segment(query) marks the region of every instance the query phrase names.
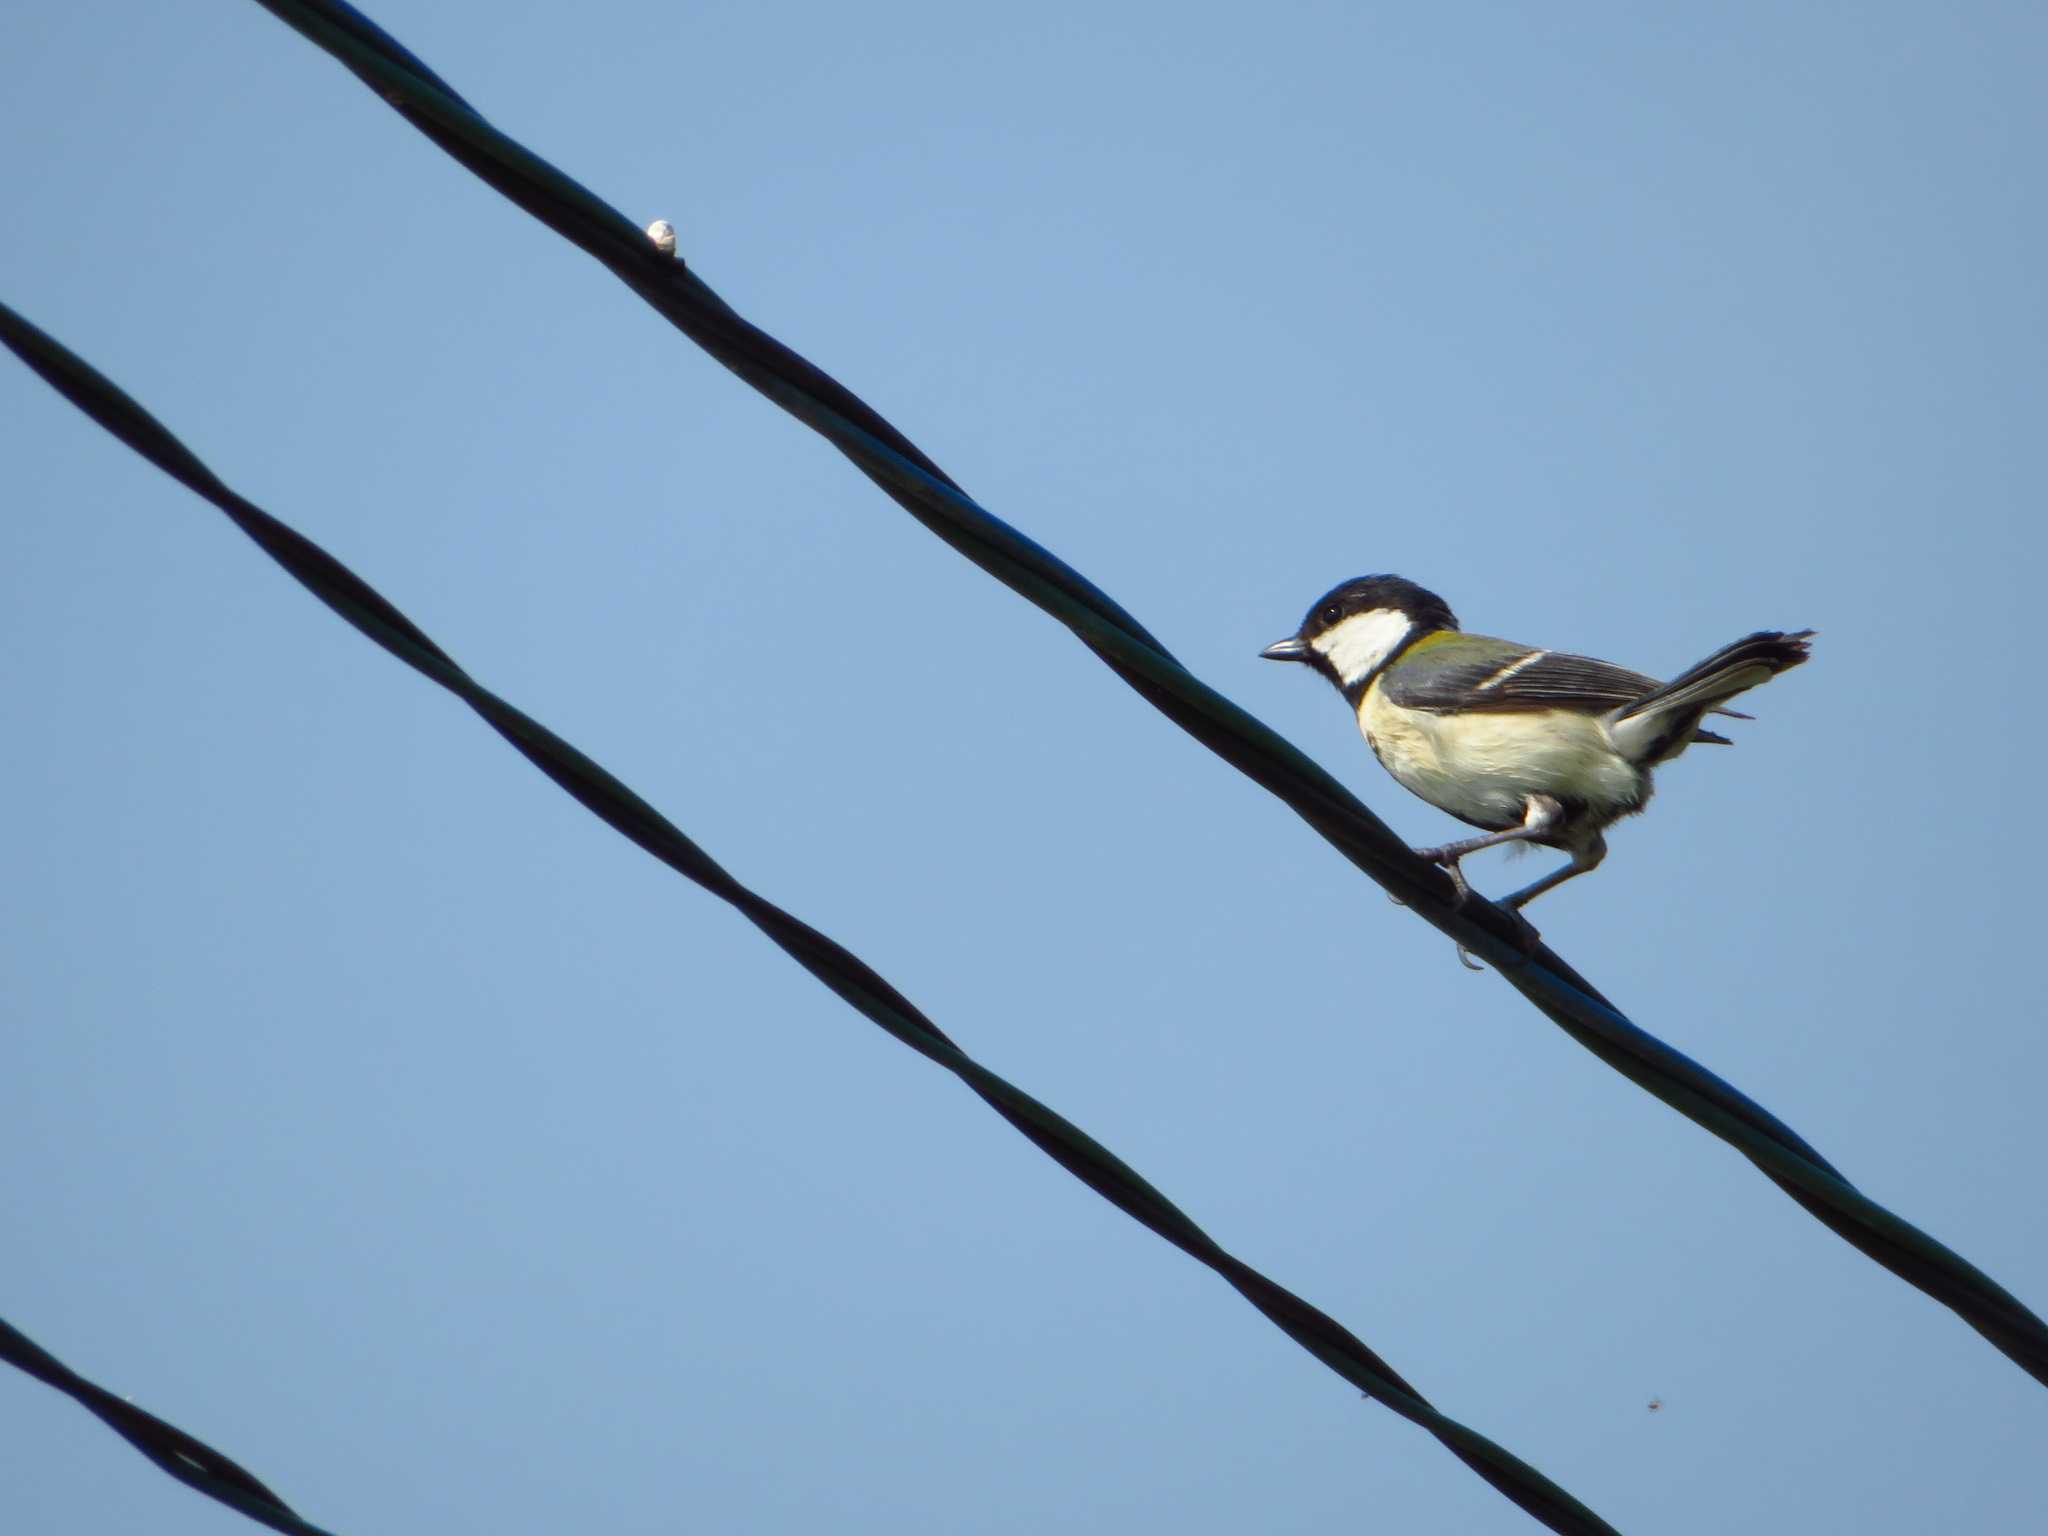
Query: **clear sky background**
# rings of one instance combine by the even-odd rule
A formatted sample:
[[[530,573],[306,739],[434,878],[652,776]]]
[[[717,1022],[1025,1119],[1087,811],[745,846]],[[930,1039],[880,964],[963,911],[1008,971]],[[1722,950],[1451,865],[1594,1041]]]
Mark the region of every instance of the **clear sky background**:
[[[1755,627],[1818,627],[1814,663],[1754,695],[1736,747],[1688,755],[1600,872],[1533,909],[1549,940],[1640,1021],[1778,1111],[1870,1193],[2046,1307],[2039,793],[2048,17],[2038,6],[486,5],[384,0],[372,13],[499,124],[640,220],[670,217],[691,263],[738,308],[863,393],[984,502],[1101,582],[1201,675],[1312,752],[1417,842],[1457,830],[1384,777],[1327,686],[1255,658],[1337,579],[1391,569],[1441,590],[1472,628],[1669,673]],[[0,294],[126,387],[237,488],[336,552],[494,687],[615,770],[746,880],[854,948],[984,1060],[1097,1134],[1241,1255],[1331,1311],[1431,1395],[1631,1532],[2030,1530],[2048,1521],[2048,1394],[1947,1311],[1838,1241],[1725,1146],[1612,1073],[1140,701],[1058,627],[921,530],[821,442],[706,359],[601,269],[456,167],[328,58],[252,4],[13,2],[0,67]],[[1213,1277],[1081,1188],[948,1078],[861,1020],[729,911],[594,822],[457,704],[348,631],[232,529],[9,360],[0,360],[0,1170],[0,1314],[95,1379],[220,1447],[336,1532],[1521,1532],[1537,1528],[1430,1439],[1332,1377]],[[254,1528],[170,1482],[65,1398],[0,1373],[0,1527],[186,1536]],[[1550,855],[1473,861],[1482,890],[1520,884]]]

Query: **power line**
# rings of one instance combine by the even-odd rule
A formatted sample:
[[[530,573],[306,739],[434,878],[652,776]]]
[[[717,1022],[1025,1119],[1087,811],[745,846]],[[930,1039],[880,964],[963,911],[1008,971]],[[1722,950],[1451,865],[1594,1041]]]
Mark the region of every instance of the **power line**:
[[[1117,674],[1181,727],[1288,804],[1347,858],[1420,916],[1484,959],[1542,1012],[1605,1063],[1738,1149],[1804,1209],[1874,1260],[1948,1306],[2036,1379],[2048,1385],[2048,1325],[1973,1264],[1861,1193],[1794,1130],[1712,1072],[1638,1027],[1547,946],[1525,956],[1513,921],[1489,902],[1455,906],[1448,877],[1419,859],[1344,787],[1284,739],[1189,673],[1135,619],[1080,573],[977,504],[911,441],[835,380],[736,313],[682,262],[660,250],[619,211],[483,119],[453,88],[357,10],[339,0],[257,0],[346,66],[421,132],[509,199],[598,259],[715,359],[829,440],[904,509],[976,564],[1068,626]]]
[[[1035,1145],[1112,1204],[1217,1273],[1294,1340],[1352,1385],[1428,1431],[1503,1494],[1556,1532],[1614,1535],[1613,1528],[1560,1487],[1492,1441],[1441,1413],[1364,1343],[1329,1316],[1226,1251],[1174,1204],[1110,1151],[1047,1106],[979,1064],[880,975],[834,941],[743,885],[651,806],[596,762],[478,683],[388,600],[303,535],[235,493],[139,405],[91,367],[2,304],[0,339],[58,391],[159,468],[211,502],[311,593],[384,649],[466,702],[520,753],[584,806],[656,858],[729,903],[840,997],[904,1044],[953,1073]],[[215,1486],[184,1479],[238,1508],[250,1509]],[[43,1371],[31,1371],[65,1391],[72,1385]],[[240,1475],[283,1511],[283,1505],[244,1472]]]
[[[330,1536],[327,1532],[302,1520],[279,1496],[235,1462],[181,1430],[81,1376],[10,1325],[0,1319],[0,1358],[78,1401],[167,1474],[256,1521],[292,1536]]]

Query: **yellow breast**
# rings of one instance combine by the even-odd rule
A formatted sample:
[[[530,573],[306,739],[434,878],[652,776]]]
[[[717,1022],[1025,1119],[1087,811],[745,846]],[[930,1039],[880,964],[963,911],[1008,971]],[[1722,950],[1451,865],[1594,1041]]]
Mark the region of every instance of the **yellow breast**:
[[[1376,680],[1361,702],[1358,714],[1361,729],[1378,759],[1403,786],[1435,806],[1475,825],[1497,830],[1521,823],[1530,794],[1547,794],[1562,801],[1578,803],[1602,820],[1639,808],[1649,792],[1648,775],[1617,754],[1599,718],[1562,710],[1441,713],[1406,708],[1388,701]]]

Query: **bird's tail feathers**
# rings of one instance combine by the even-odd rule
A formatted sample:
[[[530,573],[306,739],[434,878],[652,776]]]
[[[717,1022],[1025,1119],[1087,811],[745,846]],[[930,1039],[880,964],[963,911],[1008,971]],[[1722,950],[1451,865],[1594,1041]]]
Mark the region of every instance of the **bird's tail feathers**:
[[[1677,745],[1695,739],[1714,739],[1712,733],[1694,736],[1700,716],[1730,699],[1809,659],[1812,630],[1793,632],[1761,631],[1730,644],[1612,716],[1610,731],[1618,748],[1637,761],[1658,761]]]

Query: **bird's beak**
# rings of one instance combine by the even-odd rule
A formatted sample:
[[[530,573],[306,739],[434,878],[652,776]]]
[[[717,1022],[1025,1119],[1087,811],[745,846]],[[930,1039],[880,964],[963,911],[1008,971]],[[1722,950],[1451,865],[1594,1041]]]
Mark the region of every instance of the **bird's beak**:
[[[1263,659],[1279,661],[1305,661],[1309,655],[1309,648],[1305,642],[1296,635],[1277,642],[1263,649],[1259,654]]]

